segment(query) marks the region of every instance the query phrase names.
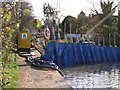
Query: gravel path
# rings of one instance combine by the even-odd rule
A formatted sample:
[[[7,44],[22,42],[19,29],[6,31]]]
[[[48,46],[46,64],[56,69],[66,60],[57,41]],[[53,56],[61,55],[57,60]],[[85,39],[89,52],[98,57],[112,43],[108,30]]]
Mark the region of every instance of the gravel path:
[[[18,78],[16,88],[67,88],[71,89],[70,88],[72,89],[68,83],[67,85],[67,83],[63,77],[55,70],[44,68],[45,69],[39,68],[34,68],[32,65],[31,67],[29,63],[25,61],[25,58],[21,57],[19,57],[18,64]],[[40,56],[38,52],[36,51],[35,50],[36,56],[33,57]]]

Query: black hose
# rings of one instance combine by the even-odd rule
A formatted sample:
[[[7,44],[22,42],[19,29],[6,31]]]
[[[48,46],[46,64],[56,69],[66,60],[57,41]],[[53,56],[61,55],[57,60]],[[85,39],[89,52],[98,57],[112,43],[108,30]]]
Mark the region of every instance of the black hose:
[[[27,58],[27,62],[28,60],[33,66],[41,68],[51,68],[58,71],[61,75],[63,78],[65,76],[58,66],[55,64],[48,61],[42,60],[39,59],[41,58],[31,58],[29,55]],[[47,64],[44,64],[45,61]],[[41,63],[39,62],[43,62],[43,64]]]

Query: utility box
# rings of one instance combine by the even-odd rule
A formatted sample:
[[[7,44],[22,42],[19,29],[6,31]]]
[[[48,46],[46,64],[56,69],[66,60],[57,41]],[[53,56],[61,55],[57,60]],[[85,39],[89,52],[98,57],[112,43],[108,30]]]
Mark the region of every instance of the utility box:
[[[18,31],[18,51],[21,52],[19,51],[23,52],[22,51],[26,52],[30,52],[31,44],[31,36],[30,32],[24,32],[20,31],[19,33]]]

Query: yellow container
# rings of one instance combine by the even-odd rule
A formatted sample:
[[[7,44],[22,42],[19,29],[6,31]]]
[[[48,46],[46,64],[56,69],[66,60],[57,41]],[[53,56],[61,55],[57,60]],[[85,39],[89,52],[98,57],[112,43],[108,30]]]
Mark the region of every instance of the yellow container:
[[[21,51],[29,51],[31,47],[31,36],[30,32],[20,32],[22,31],[18,32],[18,50]]]

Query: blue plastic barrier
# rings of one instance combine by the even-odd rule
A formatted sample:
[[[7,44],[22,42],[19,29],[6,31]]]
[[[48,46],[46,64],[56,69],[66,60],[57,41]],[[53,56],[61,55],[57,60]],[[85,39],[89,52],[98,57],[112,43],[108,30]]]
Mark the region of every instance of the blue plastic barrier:
[[[46,50],[46,52],[43,56],[42,54],[42,58],[44,58],[44,59],[49,61],[54,62],[60,67],[66,67],[78,65],[89,64],[95,64],[104,63],[108,62],[106,63],[119,62],[120,60],[120,48],[114,47],[108,47],[98,46],[93,44],[83,43],[63,43],[53,42],[49,42],[47,45]]]

